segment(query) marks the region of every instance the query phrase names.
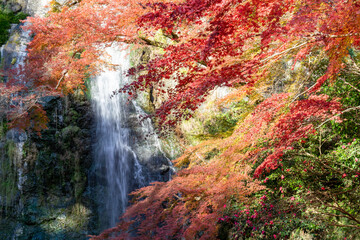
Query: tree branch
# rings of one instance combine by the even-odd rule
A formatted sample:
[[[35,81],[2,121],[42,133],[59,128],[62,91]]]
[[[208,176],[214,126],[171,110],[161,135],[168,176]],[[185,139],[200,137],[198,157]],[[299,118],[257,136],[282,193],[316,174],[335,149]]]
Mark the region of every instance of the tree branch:
[[[343,82],[351,87],[357,91],[360,92],[360,90],[351,84],[346,81],[344,80],[346,79],[342,79]]]
[[[270,59],[283,54],[288,52],[292,50],[303,46],[307,44],[308,43],[310,42],[307,41],[305,42],[294,46],[279,53],[276,53],[262,60],[260,60],[260,63],[264,62]]]
[[[165,49],[163,48],[166,48],[168,45],[167,44],[156,41],[155,40],[151,40],[145,37],[142,36],[138,37],[148,45],[157,47]]]
[[[336,35],[323,33],[316,33],[312,34],[304,37],[308,38],[320,36],[322,36],[330,38],[341,38],[355,36],[360,36],[360,33],[352,33],[340,35]]]
[[[59,87],[61,82],[64,78],[68,71],[69,70],[65,70],[62,75],[60,79],[59,79],[57,84],[55,88],[55,89],[59,89],[57,88]]]
[[[356,107],[349,108],[340,113],[335,115],[323,122],[317,127],[315,128],[318,129],[326,123],[341,115],[345,113],[353,110],[360,109],[360,106],[356,106]]]

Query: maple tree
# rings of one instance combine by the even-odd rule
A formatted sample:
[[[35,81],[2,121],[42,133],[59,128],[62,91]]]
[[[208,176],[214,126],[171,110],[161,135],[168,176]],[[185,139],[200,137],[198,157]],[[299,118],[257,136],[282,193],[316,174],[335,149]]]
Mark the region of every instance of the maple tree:
[[[317,84],[313,87],[313,91],[319,88],[326,79],[336,75],[341,67],[342,58],[348,54],[347,48],[359,45],[359,38],[356,26],[359,22],[358,14],[353,14],[360,5],[355,1],[292,1],[252,1],[188,1],[178,4],[152,4],[153,12],[141,17],[139,21],[142,27],[161,28],[177,42],[168,46],[164,55],[150,62],[146,67],[148,73],[139,77],[137,81],[132,84],[136,88],[147,87],[153,84],[161,86],[169,79],[174,79],[177,83],[175,88],[167,90],[170,100],[164,103],[156,112],[164,124],[174,124],[183,117],[187,118],[191,116],[193,111],[204,101],[204,97],[216,86],[229,86],[234,87],[245,84],[250,86],[260,79],[259,75],[266,74],[266,66],[272,62],[279,59],[286,53],[291,54],[295,61],[304,57],[313,50],[321,48],[326,51],[330,61],[327,72],[317,80]],[[187,74],[177,74],[184,69]],[[339,24],[343,19],[347,19],[344,24]]]
[[[155,183],[134,193],[135,204],[128,209],[118,227],[109,230],[94,239],[102,239],[116,234],[120,240],[124,237],[162,239],[163,235],[169,238],[210,239],[216,236],[218,229],[217,220],[223,216],[224,204],[249,203],[253,196],[264,188],[257,179],[282,167],[284,156],[293,146],[317,133],[319,127],[331,120],[341,121],[340,116],[345,112],[339,100],[318,92],[328,79],[334,82],[345,65],[345,59],[357,68],[351,49],[359,47],[360,2],[353,0],[293,0],[277,1],[243,0],[131,1],[83,0],[72,6],[57,7],[45,18],[30,18],[28,27],[35,35],[29,46],[29,54],[24,71],[24,78],[31,89],[39,95],[65,94],[82,84],[91,75],[97,74],[104,65],[110,67],[102,57],[104,48],[116,42],[139,45],[150,44],[163,49],[163,54],[157,56],[146,64],[130,69],[129,74],[137,77],[133,82],[118,91],[128,91],[154,89],[156,94],[163,94],[168,97],[155,112],[161,130],[196,115],[196,110],[214,88],[224,86],[237,89],[226,101],[236,101],[247,95],[253,98],[249,103],[253,107],[248,109],[230,136],[208,140],[188,150],[176,162],[180,170],[172,180],[166,183]],[[299,87],[292,92],[274,94],[264,97],[260,90],[273,76],[274,66],[291,61],[295,70],[297,61],[309,61],[302,65]],[[328,60],[325,70],[311,81],[308,77],[316,70],[317,61],[310,62],[319,55]],[[155,37],[160,31],[168,39],[164,42],[157,42]],[[175,83],[173,87],[168,87],[168,81]]]

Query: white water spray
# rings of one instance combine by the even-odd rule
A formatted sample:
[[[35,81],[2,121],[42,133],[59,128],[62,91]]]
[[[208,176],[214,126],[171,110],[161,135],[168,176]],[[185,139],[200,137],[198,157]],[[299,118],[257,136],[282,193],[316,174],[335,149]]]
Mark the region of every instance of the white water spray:
[[[92,101],[96,119],[96,136],[97,140],[94,151],[95,153],[95,162],[97,171],[101,171],[102,178],[104,190],[102,198],[103,200],[101,212],[102,217],[101,224],[106,227],[114,227],[120,215],[124,212],[127,205],[129,189],[129,180],[134,179],[141,184],[143,176],[141,166],[138,162],[136,155],[130,146],[130,130],[125,124],[128,112],[126,109],[127,105],[127,95],[118,94],[111,97],[114,91],[118,90],[121,86],[130,80],[122,73],[129,68],[129,61],[126,50],[119,51],[116,47],[106,49],[108,53],[112,58],[111,62],[120,66],[120,70],[116,71],[107,70],[93,80],[91,88]]]

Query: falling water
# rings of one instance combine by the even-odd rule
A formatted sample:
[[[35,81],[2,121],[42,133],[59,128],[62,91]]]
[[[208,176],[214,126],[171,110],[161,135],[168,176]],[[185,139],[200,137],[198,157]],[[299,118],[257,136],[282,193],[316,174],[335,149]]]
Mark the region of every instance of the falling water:
[[[162,148],[158,135],[157,135],[150,118],[147,118],[143,119],[141,118],[147,114],[144,111],[136,102],[132,102],[132,103],[135,108],[137,114],[137,118],[141,126],[141,131],[144,136],[147,136],[145,143],[145,149],[142,150],[149,156],[153,153],[157,151],[161,156],[165,161],[166,159],[167,164],[163,166],[169,169],[167,178],[170,180],[172,175],[175,171],[175,169],[172,165],[172,163],[169,158],[167,158]],[[152,179],[155,180],[159,180],[157,179]]]
[[[23,66],[24,66],[24,61],[27,54],[27,45],[30,41],[31,37],[29,31],[23,31],[21,28],[22,24],[12,24],[9,30],[10,36],[8,43],[0,47],[1,58],[5,58],[6,55],[8,59],[11,59],[11,63],[9,60],[3,62],[3,69],[6,71],[15,70]],[[28,164],[23,158],[23,146],[27,139],[27,135],[25,131],[18,129],[12,129],[7,132],[6,137],[7,139],[12,141],[15,146],[13,163],[16,167],[17,175],[18,175],[17,184],[18,190],[22,193],[24,184],[27,178],[25,174],[28,168]],[[23,105],[21,100],[12,100],[12,104],[22,107]],[[21,75],[16,75],[16,79],[20,79],[16,84],[22,85],[24,83],[21,79]],[[16,99],[19,95],[15,93],[11,95],[12,99]],[[5,73],[4,78],[5,82],[7,78]],[[16,39],[16,43],[14,43],[14,39]]]
[[[114,227],[119,217],[124,211],[127,205],[127,196],[129,192],[129,181],[136,180],[140,186],[144,185],[142,177],[143,176],[141,167],[137,160],[136,155],[130,146],[130,130],[126,125],[128,111],[127,96],[119,94],[111,97],[114,91],[120,88],[123,84],[128,82],[127,77],[123,75],[123,71],[129,68],[129,60],[127,56],[127,51],[124,50],[120,51],[115,48],[108,48],[107,51],[112,58],[112,63],[121,66],[118,71],[107,70],[95,78],[92,82],[91,90],[93,105],[96,117],[96,130],[95,159],[98,178],[103,182],[102,204],[100,214],[102,227]]]

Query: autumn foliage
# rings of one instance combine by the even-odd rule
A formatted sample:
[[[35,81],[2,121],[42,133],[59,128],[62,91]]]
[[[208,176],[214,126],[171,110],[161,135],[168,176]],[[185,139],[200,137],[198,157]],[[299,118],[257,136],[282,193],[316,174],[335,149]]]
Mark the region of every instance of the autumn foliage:
[[[164,124],[173,124],[184,116],[189,117],[196,108],[204,101],[204,97],[216,86],[229,86],[234,87],[244,85],[252,86],[267,72],[269,64],[278,60],[286,54],[291,54],[294,60],[294,64],[312,51],[320,49],[326,51],[330,62],[327,70],[324,75],[320,76],[312,90],[317,90],[326,79],[336,76],[342,66],[341,62],[343,57],[347,55],[347,49],[351,46],[358,46],[359,37],[355,27],[360,21],[355,9],[359,7],[359,3],[352,1],[330,1],[211,1],[186,1],[180,4],[159,4],[149,5],[154,11],[141,17],[138,21],[143,28],[161,28],[177,42],[168,46],[164,55],[152,61],[146,66],[147,74],[141,76],[132,84],[136,88],[147,87],[153,84],[162,85],[171,78],[177,80],[177,86],[173,89],[168,89],[169,99],[156,112]],[[338,23],[344,19],[349,19],[343,24]],[[183,69],[187,74],[177,74]]]
[[[162,49],[162,54],[157,55],[147,63],[130,69],[128,74],[134,77],[134,81],[118,91],[134,92],[154,88],[157,94],[163,94],[166,98],[155,111],[154,115],[160,130],[179,126],[180,122],[198,115],[197,110],[214,88],[226,86],[234,90],[222,103],[224,108],[248,95],[250,108],[242,116],[231,135],[224,138],[213,138],[190,148],[175,162],[179,170],[170,182],[154,183],[133,193],[133,202],[117,226],[92,239],[105,239],[112,236],[118,239],[213,239],[218,237],[220,226],[249,221],[247,217],[242,216],[222,218],[227,206],[249,205],[266,187],[259,181],[284,170],[284,161],[288,164],[303,157],[300,146],[319,136],[319,131],[330,123],[337,126],[343,121],[342,114],[351,110],[343,108],[342,95],[323,91],[324,86],[331,86],[341,79],[340,74],[349,67],[356,73],[358,59],[354,54],[360,43],[360,2],[353,0],[346,1],[340,0],[268,0],[209,0],[165,1],[82,0],[76,6],[58,8],[43,18],[29,18],[30,25],[26,26],[35,36],[30,44],[24,77],[31,89],[38,94],[66,94],[83,84],[89,76],[99,73],[103,66],[111,67],[102,56],[105,48],[115,42],[122,42],[140,47],[147,45]],[[273,91],[263,90],[276,81],[278,74],[283,79],[290,78],[289,89],[284,87]],[[298,153],[290,162],[289,152],[298,146]],[[356,80],[351,83],[347,82],[352,91],[358,91]],[[160,32],[167,40],[160,42],[155,37]],[[286,66],[281,74],[276,72],[280,65]],[[333,158],[329,157],[327,161],[325,165],[333,165]],[[316,165],[314,169],[323,171],[324,166]],[[239,231],[248,234],[241,226],[235,226]],[[268,224],[267,220],[257,220],[258,224]],[[340,167],[335,164],[331,171],[339,171]],[[327,202],[336,201],[324,194]],[[31,108],[40,115],[42,111]],[[328,149],[336,148],[334,142]],[[169,80],[175,84],[169,88]],[[348,170],[355,176],[356,170]],[[295,188],[290,183],[288,189]],[[322,155],[321,147],[317,154]]]

